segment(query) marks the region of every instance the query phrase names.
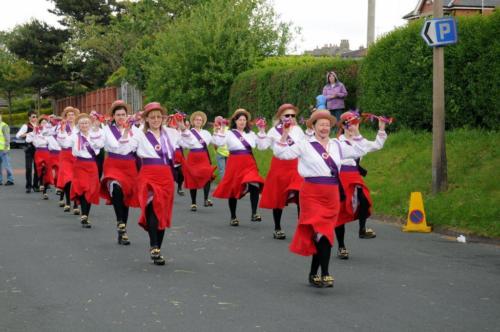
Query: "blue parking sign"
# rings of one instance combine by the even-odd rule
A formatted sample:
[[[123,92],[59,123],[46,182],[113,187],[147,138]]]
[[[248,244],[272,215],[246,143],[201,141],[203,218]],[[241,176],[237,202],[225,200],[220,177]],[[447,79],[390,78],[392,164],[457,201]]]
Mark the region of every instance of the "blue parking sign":
[[[425,21],[423,28],[421,32],[421,35],[428,45],[432,47],[442,46],[450,44],[453,44],[457,42],[457,36],[456,23],[455,19],[450,17],[451,18],[437,18]]]

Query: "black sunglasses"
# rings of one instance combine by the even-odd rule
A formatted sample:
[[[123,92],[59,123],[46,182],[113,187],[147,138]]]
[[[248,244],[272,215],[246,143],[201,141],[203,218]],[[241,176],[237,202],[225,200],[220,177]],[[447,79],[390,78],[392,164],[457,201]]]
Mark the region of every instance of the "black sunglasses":
[[[294,114],[285,114],[284,117],[289,118],[291,117],[294,118],[297,116]]]

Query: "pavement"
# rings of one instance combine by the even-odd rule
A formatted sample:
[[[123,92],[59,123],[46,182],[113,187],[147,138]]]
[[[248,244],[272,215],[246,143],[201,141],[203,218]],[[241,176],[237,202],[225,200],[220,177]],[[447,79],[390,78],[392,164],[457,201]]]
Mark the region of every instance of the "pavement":
[[[347,224],[346,244],[351,253],[350,260],[331,259],[331,271],[335,278],[334,289],[311,288],[307,282],[310,259],[289,253],[288,246],[296,225],[296,210],[294,206],[285,209],[282,223],[288,239],[281,241],[272,239],[272,217],[268,210],[261,210],[264,220],[260,223],[250,222],[250,201],[244,198],[238,205],[239,227],[230,227],[227,201],[215,200],[212,208],[199,207],[198,212],[189,212],[190,198],[177,196],[174,211],[173,227],[167,231],[162,250],[167,259],[166,266],[155,266],[149,261],[148,236],[137,224],[138,209],[132,210],[129,222],[130,246],[119,246],[116,242],[115,222],[112,207],[103,205],[92,207],[90,219],[94,226],[90,230],[80,228],[78,217],[62,212],[52,191],[49,201],[42,201],[39,193],[25,194],[24,189],[24,155],[22,150],[13,150],[11,155],[16,172],[16,185],[11,187],[0,186],[0,331],[314,331],[500,331],[500,246],[478,243],[459,243],[451,238],[436,234],[402,233],[399,225],[372,220],[368,224],[378,232],[375,239],[357,239],[357,223]]]

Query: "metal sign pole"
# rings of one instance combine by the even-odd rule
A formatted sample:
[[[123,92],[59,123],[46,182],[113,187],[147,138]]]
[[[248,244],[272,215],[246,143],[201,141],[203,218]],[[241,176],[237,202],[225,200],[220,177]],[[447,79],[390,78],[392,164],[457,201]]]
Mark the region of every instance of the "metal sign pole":
[[[433,144],[432,167],[432,192],[435,194],[447,190],[448,183],[447,178],[447,164],[445,138],[445,99],[444,92],[444,47],[434,47],[433,50]],[[433,12],[434,18],[441,18],[443,15],[443,9],[442,0],[434,0]]]

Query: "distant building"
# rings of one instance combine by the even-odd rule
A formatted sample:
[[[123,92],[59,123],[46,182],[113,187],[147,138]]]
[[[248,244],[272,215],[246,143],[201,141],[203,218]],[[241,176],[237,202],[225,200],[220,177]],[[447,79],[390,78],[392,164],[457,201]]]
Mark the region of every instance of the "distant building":
[[[362,46],[357,50],[355,50],[342,53],[341,56],[342,58],[355,59],[360,59],[366,56],[367,52],[367,48],[365,48]]]
[[[446,16],[465,16],[477,14],[490,15],[496,8],[500,7],[500,0],[444,0],[443,7],[443,14]],[[428,17],[433,15],[433,0],[419,0],[415,9],[411,12],[402,17],[402,18],[410,21],[424,17]]]
[[[323,47],[319,48],[317,47],[316,49],[304,52],[305,55],[322,56],[335,56],[343,54],[341,53],[350,52],[349,43],[348,39],[344,39],[340,41],[340,45],[330,44],[326,45],[326,43]]]
[[[8,103],[7,100],[0,98],[0,108],[6,108],[8,107]]]

